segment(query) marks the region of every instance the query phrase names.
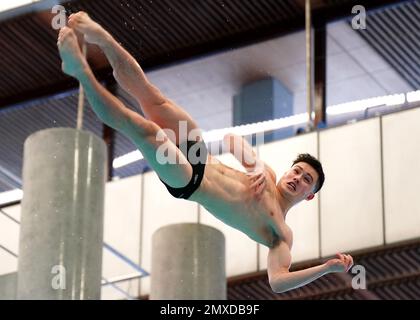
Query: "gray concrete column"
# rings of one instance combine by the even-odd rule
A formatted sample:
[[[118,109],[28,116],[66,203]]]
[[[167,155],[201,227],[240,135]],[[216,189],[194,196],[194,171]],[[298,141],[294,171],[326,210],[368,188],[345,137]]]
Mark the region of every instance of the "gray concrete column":
[[[212,227],[200,224],[184,223],[165,226],[159,229],[153,234],[152,246],[151,287],[150,300],[157,300],[207,300],[214,299],[221,300],[226,299],[225,249],[225,239],[223,233]]]
[[[103,140],[89,132],[66,128],[54,128],[37,132],[28,137],[24,146],[23,183],[23,193],[18,264],[17,299],[100,299],[102,265],[104,195],[107,167],[106,147]]]
[[[15,300],[16,298],[17,275],[17,274],[18,273],[14,272],[8,274],[0,275],[0,300]]]

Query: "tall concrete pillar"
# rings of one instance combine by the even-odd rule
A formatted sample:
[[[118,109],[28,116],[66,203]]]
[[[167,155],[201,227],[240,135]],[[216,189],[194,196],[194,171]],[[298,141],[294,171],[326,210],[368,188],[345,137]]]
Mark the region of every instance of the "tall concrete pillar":
[[[54,128],[37,132],[28,137],[24,146],[23,183],[23,193],[19,249],[17,299],[100,299],[102,265],[104,195],[107,167],[106,146],[102,139],[88,132],[67,128]]]
[[[17,275],[17,274],[18,273],[15,272],[11,273],[0,275],[0,300],[15,300],[16,298]]]
[[[152,239],[151,291],[150,300],[222,300],[226,299],[225,249],[225,239],[223,233],[216,229],[202,224],[184,223],[165,226],[155,232]]]

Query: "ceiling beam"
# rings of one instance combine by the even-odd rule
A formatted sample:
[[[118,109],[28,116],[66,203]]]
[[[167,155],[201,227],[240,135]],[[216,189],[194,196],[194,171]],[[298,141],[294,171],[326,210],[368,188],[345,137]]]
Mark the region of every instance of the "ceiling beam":
[[[0,12],[0,23],[23,16],[24,15],[35,14],[39,12],[46,11],[50,11],[53,6],[66,3],[75,2],[79,0],[42,0],[44,1],[39,1],[31,3],[8,10]]]
[[[165,53],[142,61],[142,67],[146,71],[195,58],[217,53],[281,36],[293,32],[303,30],[305,26],[304,11],[302,9],[302,15],[298,17],[293,17],[290,19],[259,28],[250,32],[238,34],[213,41],[201,43],[191,47],[184,47],[170,54]],[[391,5],[403,2],[408,2],[414,0],[376,0],[362,1],[364,0],[342,2],[337,4],[330,4],[326,1],[317,0],[312,15],[314,25],[322,24],[347,17],[351,17],[351,8],[357,4],[365,6],[368,11],[377,9],[384,6]],[[17,104],[21,104],[36,99],[45,98],[49,96],[77,89],[78,85],[77,81],[69,77],[65,77],[56,81],[54,85],[38,88],[33,88],[5,98],[0,103],[0,109],[5,108],[12,107]],[[94,46],[89,46],[89,52],[88,59],[99,80],[106,81],[110,84],[115,84],[110,66],[106,60],[104,55]],[[35,3],[33,8],[19,9],[20,14],[35,14],[46,23],[50,23],[48,17],[50,17],[49,9],[42,11],[40,7],[36,10],[34,9],[38,4]],[[73,1],[60,1],[63,3],[73,2],[77,4],[79,2],[75,0]]]
[[[368,14],[375,10],[382,9],[388,6],[397,5],[406,2],[412,2],[415,0],[360,0],[356,1],[351,1],[343,2],[336,4],[328,6],[322,6],[317,8],[313,10],[313,20],[315,25],[318,23],[328,23],[343,19],[352,17],[352,8],[357,5],[365,7],[367,15]]]

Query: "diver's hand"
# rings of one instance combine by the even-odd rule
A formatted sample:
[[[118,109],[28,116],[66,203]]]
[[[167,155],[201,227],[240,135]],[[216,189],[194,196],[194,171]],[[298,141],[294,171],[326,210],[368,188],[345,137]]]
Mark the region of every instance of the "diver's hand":
[[[250,189],[254,192],[254,196],[258,199],[260,199],[263,192],[265,190],[267,178],[266,174],[267,174],[264,164],[261,160],[257,160],[255,165],[252,169],[246,170],[248,171],[246,174],[248,177],[250,181]]]
[[[336,254],[337,258],[328,260],[326,263],[327,269],[329,273],[340,272],[347,272],[353,265],[353,259],[350,255],[338,253]]]

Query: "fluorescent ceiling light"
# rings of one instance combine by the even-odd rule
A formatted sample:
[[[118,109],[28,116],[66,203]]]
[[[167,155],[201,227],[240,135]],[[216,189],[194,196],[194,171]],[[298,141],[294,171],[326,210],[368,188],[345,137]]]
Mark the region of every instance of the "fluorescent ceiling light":
[[[223,139],[224,135],[228,133],[232,133],[243,136],[260,133],[266,132],[304,123],[306,123],[308,119],[307,113],[299,114],[283,118],[271,120],[243,125],[227,128],[212,130],[203,133],[203,139],[207,142],[219,141]]]
[[[203,133],[203,138],[206,143],[222,140],[225,134],[232,133],[243,136],[275,130],[301,124],[306,123],[308,119],[307,113],[303,113],[288,117],[250,124],[227,128],[211,130]],[[416,101],[420,100],[420,90],[403,94],[405,93],[377,97],[349,102],[327,107],[326,113],[330,115],[336,115],[367,110],[365,109],[380,106],[390,106],[404,104],[406,100],[406,96],[408,102]],[[113,162],[113,168],[119,168],[136,161],[143,159],[141,153],[137,150],[117,158]]]
[[[16,189],[9,191],[0,193],[0,205],[10,203],[15,201],[19,201],[22,199],[23,195],[23,193],[21,189]]]
[[[41,1],[39,0],[1,0],[0,3],[0,12],[9,10],[26,5],[31,3]]]
[[[416,91],[408,92],[407,95],[407,102],[413,102],[420,101],[420,90],[418,90]]]
[[[385,102],[387,106],[392,106],[397,105],[404,104],[406,100],[406,95],[404,94],[393,94],[395,95],[387,96],[387,99],[385,99]]]
[[[133,151],[124,155],[114,159],[113,162],[113,168],[116,169],[124,166],[139,160],[143,159],[143,157],[140,151],[138,150],[134,150],[136,151]]]
[[[327,108],[327,114],[332,115],[336,115],[367,110],[365,109],[380,106],[390,106],[402,104],[405,102],[405,94],[395,94],[393,95],[383,96],[366,99],[349,102],[331,106]]]
[[[306,123],[308,118],[306,113],[300,114],[278,119],[255,123],[233,127],[211,130],[203,133],[203,138],[206,143],[222,140],[225,134],[232,133],[243,136],[275,130],[299,124]],[[113,160],[113,168],[116,169],[142,159],[144,159],[140,151],[136,150]]]

